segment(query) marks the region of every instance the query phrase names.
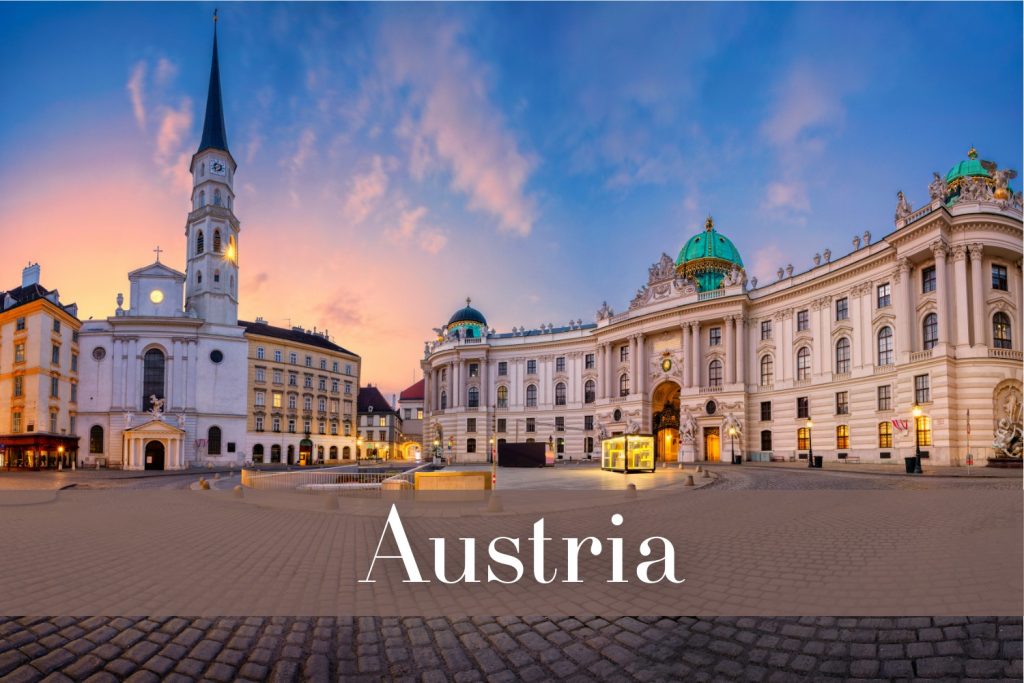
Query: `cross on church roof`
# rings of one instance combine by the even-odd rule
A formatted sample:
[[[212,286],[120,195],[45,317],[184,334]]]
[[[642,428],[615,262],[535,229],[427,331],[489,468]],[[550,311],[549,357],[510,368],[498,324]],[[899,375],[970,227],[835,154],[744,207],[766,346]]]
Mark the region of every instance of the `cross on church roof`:
[[[161,254],[163,250],[158,246],[153,250],[156,253],[157,257],[157,263],[161,262],[160,261],[160,254]]]

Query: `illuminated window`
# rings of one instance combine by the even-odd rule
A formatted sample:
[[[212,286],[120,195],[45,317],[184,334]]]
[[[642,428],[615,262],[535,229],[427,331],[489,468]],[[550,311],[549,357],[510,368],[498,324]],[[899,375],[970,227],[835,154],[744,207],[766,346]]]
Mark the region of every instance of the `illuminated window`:
[[[798,428],[797,443],[797,450],[809,450],[810,442],[810,431],[807,427]]]
[[[993,344],[995,348],[1008,349],[1012,349],[1011,324],[1009,316],[1005,313],[1001,312],[997,312],[993,317]]]
[[[916,419],[916,425],[917,443],[921,446],[932,446],[932,435],[930,418],[927,416],[921,416]]]
[[[848,425],[838,425],[836,428],[836,439],[837,449],[850,449],[849,429]]]
[[[887,421],[878,424],[878,442],[879,448],[893,448],[893,431],[891,422]]]

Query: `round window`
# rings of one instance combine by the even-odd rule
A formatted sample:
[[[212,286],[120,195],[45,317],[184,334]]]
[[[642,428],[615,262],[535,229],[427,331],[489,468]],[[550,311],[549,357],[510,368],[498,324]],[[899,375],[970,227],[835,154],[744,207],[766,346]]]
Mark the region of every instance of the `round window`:
[[[717,405],[715,401],[711,400],[712,401],[708,401],[705,407],[707,415],[713,415],[717,410]]]
[[[210,359],[213,363],[220,364],[223,360],[223,353],[219,350],[216,349],[210,352]]]
[[[101,347],[97,347],[93,349],[92,356],[96,361],[100,361],[104,359],[106,354],[105,348]]]
[[[616,423],[617,422],[621,421],[622,415],[621,410],[617,409],[616,409],[613,414],[613,419]]]

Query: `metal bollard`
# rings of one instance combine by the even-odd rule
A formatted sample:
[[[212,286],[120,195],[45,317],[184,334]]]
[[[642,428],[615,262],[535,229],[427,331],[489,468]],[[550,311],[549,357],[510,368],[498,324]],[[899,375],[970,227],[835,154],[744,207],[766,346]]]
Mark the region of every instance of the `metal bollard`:
[[[686,482],[685,480],[684,486],[694,486],[695,484],[694,480],[693,475],[687,475]]]
[[[637,496],[637,489],[635,484],[631,483],[626,485],[626,499],[635,499]]]

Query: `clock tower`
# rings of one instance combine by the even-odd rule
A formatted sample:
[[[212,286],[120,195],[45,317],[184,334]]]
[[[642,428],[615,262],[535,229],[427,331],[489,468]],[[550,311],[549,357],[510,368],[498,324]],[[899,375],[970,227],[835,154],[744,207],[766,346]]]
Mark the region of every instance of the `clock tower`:
[[[240,224],[233,211],[235,195],[233,189],[236,164],[228,149],[223,112],[219,70],[215,13],[212,60],[203,131],[199,148],[192,158],[190,169],[193,181],[191,210],[186,223],[187,254],[185,308],[188,313],[213,324],[237,325],[239,237]]]

